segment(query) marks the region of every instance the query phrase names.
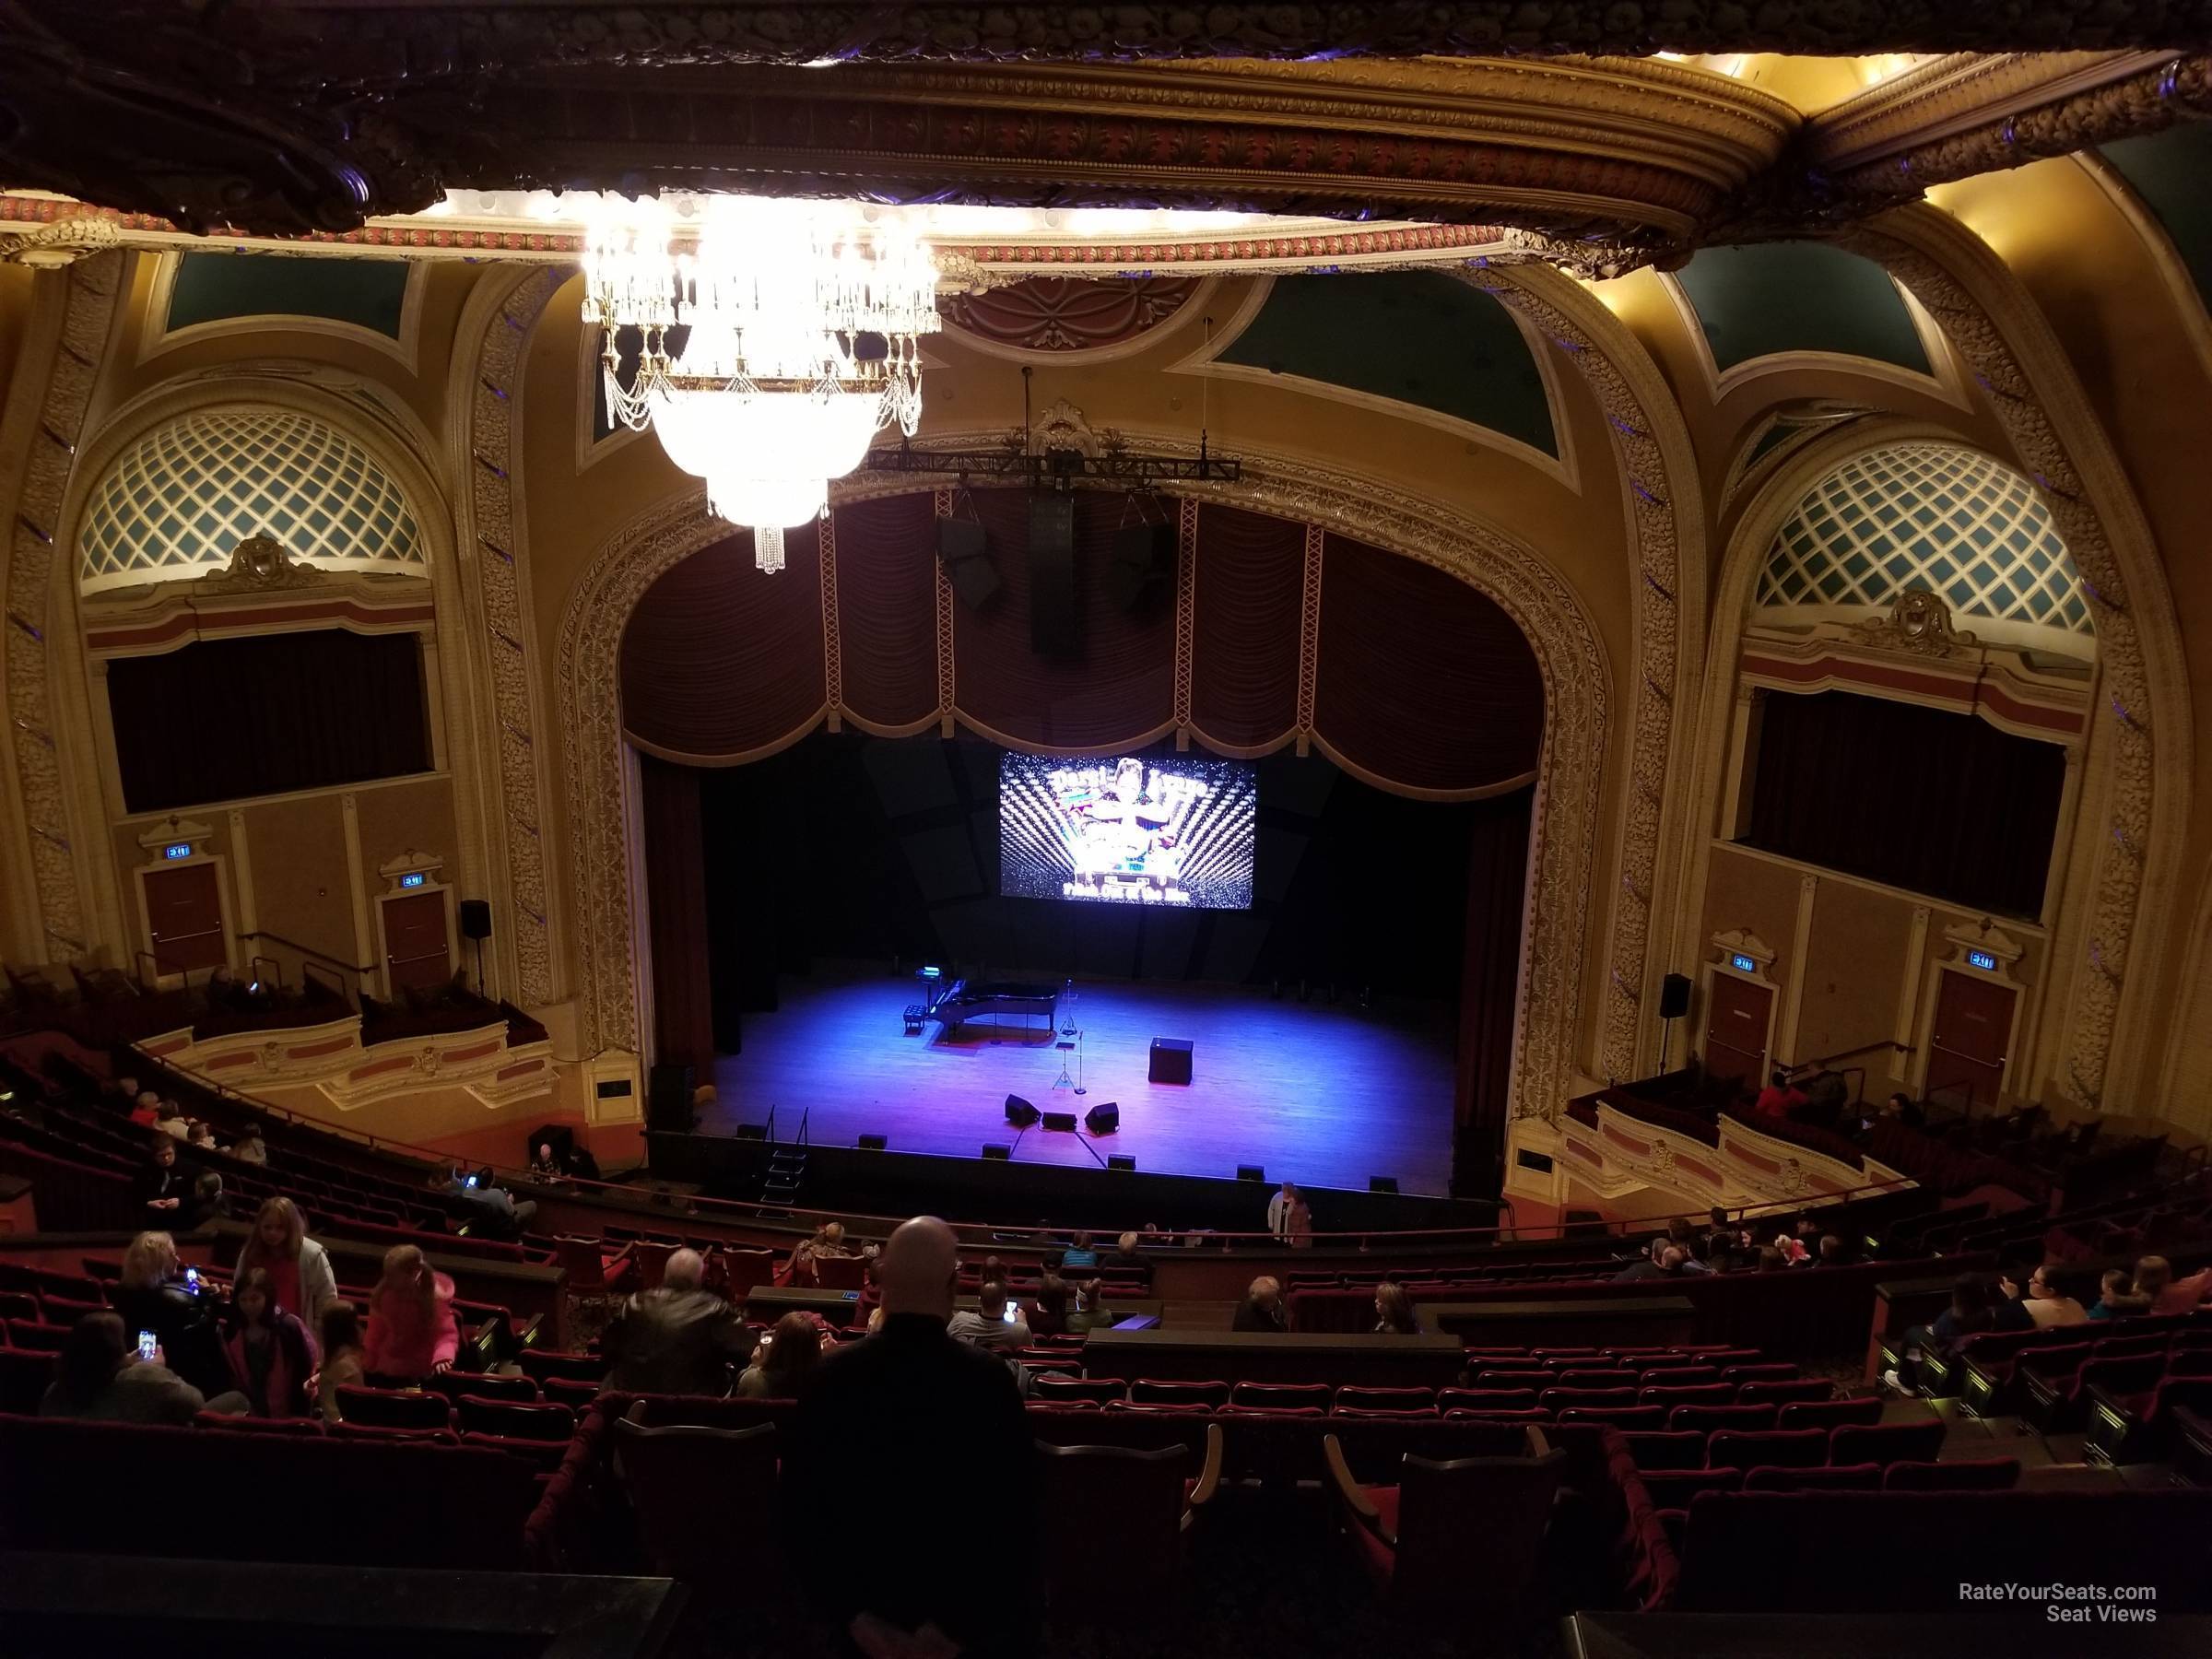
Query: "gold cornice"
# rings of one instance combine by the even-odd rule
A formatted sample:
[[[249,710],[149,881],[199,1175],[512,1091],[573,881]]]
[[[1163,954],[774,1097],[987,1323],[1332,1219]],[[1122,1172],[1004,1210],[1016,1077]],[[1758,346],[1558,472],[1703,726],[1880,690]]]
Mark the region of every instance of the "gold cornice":
[[[1955,54],[1936,59],[1869,88],[1812,121],[1807,130],[1812,155],[1824,169],[1861,166],[1895,151],[1923,146],[2025,110],[2049,103],[2170,64],[2177,54],[2162,51]]]

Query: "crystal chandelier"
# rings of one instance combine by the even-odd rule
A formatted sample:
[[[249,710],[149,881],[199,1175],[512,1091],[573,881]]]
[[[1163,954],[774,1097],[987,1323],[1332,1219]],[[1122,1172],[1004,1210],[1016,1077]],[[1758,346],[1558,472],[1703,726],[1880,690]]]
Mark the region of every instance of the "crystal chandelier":
[[[877,432],[893,420],[911,437],[921,416],[919,335],[937,331],[935,265],[928,247],[893,214],[872,223],[859,205],[733,196],[697,197],[696,240],[678,236],[677,217],[662,199],[606,197],[588,223],[583,319],[602,327],[606,399],[612,418],[637,430],[652,426],[674,464],[706,481],[710,509],[730,523],[752,526],[759,569],[782,570],[784,529],[806,524],[827,509],[828,483],[859,465]],[[618,332],[634,327],[641,340],[635,374],[627,387],[618,377]]]

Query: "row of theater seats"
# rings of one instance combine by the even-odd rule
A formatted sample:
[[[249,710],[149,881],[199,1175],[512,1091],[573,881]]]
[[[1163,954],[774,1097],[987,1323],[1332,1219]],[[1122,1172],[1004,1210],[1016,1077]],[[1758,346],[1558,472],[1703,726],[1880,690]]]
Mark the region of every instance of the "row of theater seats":
[[[1924,1392],[1934,1397],[1958,1397],[1966,1412],[1982,1417],[2023,1411],[2031,1379],[2061,1387],[2092,1363],[2212,1350],[2212,1309],[2018,1332],[1984,1332],[1967,1337],[1950,1355],[1924,1357],[1919,1371]],[[1901,1335],[1885,1341],[1882,1364],[1893,1368],[1904,1346]]]

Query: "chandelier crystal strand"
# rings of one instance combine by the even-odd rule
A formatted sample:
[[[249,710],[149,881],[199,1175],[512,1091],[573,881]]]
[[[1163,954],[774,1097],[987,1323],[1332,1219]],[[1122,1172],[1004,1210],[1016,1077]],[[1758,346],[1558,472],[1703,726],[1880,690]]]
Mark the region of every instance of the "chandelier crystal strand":
[[[848,204],[713,195],[699,199],[696,243],[686,245],[665,202],[604,197],[587,235],[585,319],[604,329],[602,360],[609,413],[633,429],[654,429],[672,462],[705,480],[711,510],[731,522],[754,527],[758,568],[781,570],[782,530],[809,523],[827,508],[828,482],[857,468],[877,431],[894,421],[910,437],[920,423],[920,335],[937,331],[935,260],[928,247],[895,212]],[[620,383],[619,329],[639,330],[638,367],[627,388]]]

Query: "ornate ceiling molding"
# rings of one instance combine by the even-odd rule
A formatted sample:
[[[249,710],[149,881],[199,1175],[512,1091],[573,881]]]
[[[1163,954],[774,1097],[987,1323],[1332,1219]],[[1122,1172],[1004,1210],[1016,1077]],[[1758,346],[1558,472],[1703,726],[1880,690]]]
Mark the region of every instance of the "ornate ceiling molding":
[[[1242,484],[1188,484],[1177,491],[1319,526],[1425,562],[1473,585],[1506,611],[1529,639],[1546,683],[1547,725],[1531,828],[1531,885],[1523,956],[1512,1095],[1516,1116],[1554,1117],[1570,1094],[1597,849],[1600,770],[1607,744],[1607,670],[1594,626],[1569,585],[1534,553],[1489,526],[1426,500],[1291,459],[1245,452]],[[641,514],[605,545],[570,596],[562,628],[557,673],[575,849],[574,887],[583,912],[578,947],[584,981],[582,1014],[586,1047],[641,1052],[639,937],[628,841],[618,677],[619,641],[637,600],[661,573],[728,533],[696,494],[684,494]],[[832,502],[915,491],[912,477],[861,475],[832,489]],[[1135,431],[1124,435],[1152,451],[1189,450],[1179,437]],[[947,435],[936,443],[972,441],[972,435]]]

